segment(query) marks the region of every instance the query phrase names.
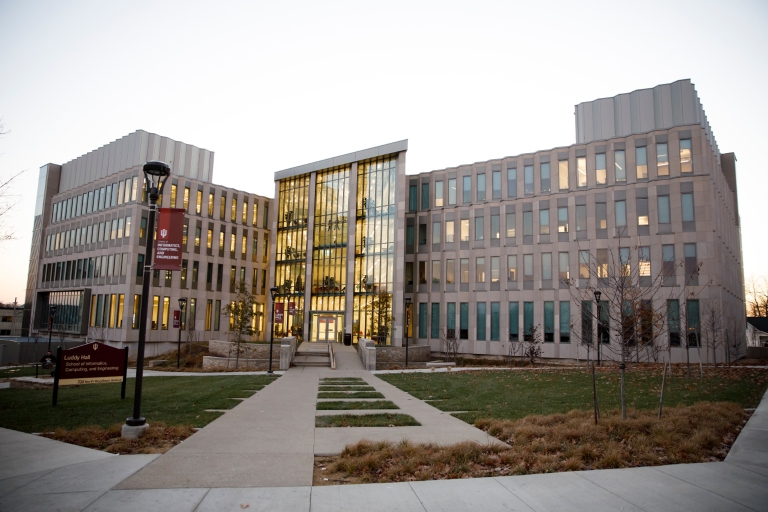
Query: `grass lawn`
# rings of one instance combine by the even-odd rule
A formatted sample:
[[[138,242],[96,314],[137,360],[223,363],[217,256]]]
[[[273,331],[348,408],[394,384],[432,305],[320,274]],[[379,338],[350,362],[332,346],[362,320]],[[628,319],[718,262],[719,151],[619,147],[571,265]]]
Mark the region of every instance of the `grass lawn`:
[[[58,403],[55,408],[51,406],[52,390],[8,389],[0,390],[0,427],[27,432],[51,431],[60,428],[70,430],[85,426],[96,425],[104,428],[124,423],[126,418],[132,415],[135,379],[127,379],[126,400],[120,400],[120,383],[98,384],[75,387],[63,387],[59,389]],[[218,417],[222,413],[204,412],[205,409],[230,409],[241,402],[229,398],[246,398],[273,381],[273,376],[228,376],[194,377],[145,377],[142,399],[142,416],[147,418],[148,423],[164,422],[167,426],[184,425],[201,428]]]
[[[23,367],[6,368],[0,369],[0,379],[5,378],[9,378],[27,376],[35,376],[35,366],[21,366]],[[48,376],[50,375],[50,370],[47,370],[40,368],[39,375]]]
[[[342,386],[338,385],[334,386],[322,385],[319,387],[319,391],[375,391],[375,388],[370,386]]]
[[[357,415],[346,414],[342,415],[316,416],[316,427],[378,427],[401,426],[421,426],[413,417],[403,414],[373,414]]]
[[[544,415],[592,408],[592,377],[584,370],[556,369],[550,370],[448,372],[444,373],[385,374],[378,377],[444,411],[469,411],[455,415],[469,424],[480,418],[517,419],[534,414]],[[729,401],[745,407],[756,407],[768,386],[768,369],[719,369],[705,368],[705,378],[698,378],[698,367],[692,369],[692,378],[686,378],[682,367],[675,367],[672,378],[668,376],[665,388],[665,406],[690,405],[702,401]],[[627,372],[626,394],[628,407],[643,410],[658,408],[661,373],[661,367],[654,369],[638,368]],[[598,396],[601,412],[619,408],[619,373],[617,369],[605,369],[597,373]]]
[[[318,410],[358,410],[371,409],[375,410],[390,409],[400,409],[397,405],[390,401],[386,400],[376,400],[374,401],[336,401],[318,402],[316,408]]]
[[[345,392],[333,392],[319,391],[317,398],[323,399],[332,398],[347,398],[351,399],[360,398],[376,398],[385,399],[384,395],[378,392],[373,391]]]
[[[367,384],[362,378],[342,377],[343,378],[324,378],[320,379],[320,384],[322,385],[326,384],[330,385],[337,384]]]

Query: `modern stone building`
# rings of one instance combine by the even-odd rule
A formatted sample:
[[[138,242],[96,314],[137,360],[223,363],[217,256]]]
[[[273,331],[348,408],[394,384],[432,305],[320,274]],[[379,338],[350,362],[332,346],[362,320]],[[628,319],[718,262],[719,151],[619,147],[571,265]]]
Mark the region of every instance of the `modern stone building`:
[[[269,232],[270,199],[212,184],[214,155],[210,151],[140,130],[62,165],[46,164],[40,169],[26,303],[31,305],[23,326],[32,331],[47,331],[48,310],[51,303],[58,306],[53,328],[70,338],[96,336],[117,344],[137,342],[144,254],[149,230],[147,225],[148,211],[142,167],[146,161],[156,159],[166,161],[172,167],[159,206],[186,209],[184,230],[183,267],[181,272],[154,271],[149,308],[148,342],[159,344],[177,341],[178,331],[172,328],[173,310],[179,309],[178,297],[188,298],[187,307],[181,319],[184,328],[193,319],[197,336],[204,340],[223,336],[222,331],[228,331],[228,320],[219,314],[223,305],[232,300],[239,282],[247,282],[259,299],[254,327],[259,332],[258,339],[264,339],[264,313]]]

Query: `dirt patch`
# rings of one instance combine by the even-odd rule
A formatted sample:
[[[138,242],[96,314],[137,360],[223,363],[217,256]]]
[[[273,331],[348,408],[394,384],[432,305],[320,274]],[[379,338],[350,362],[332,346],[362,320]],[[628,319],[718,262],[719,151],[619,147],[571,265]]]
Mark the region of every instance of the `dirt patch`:
[[[167,426],[161,422],[150,425],[141,438],[134,440],[126,439],[121,437],[122,424],[116,424],[106,429],[98,426],[82,427],[71,431],[60,428],[53,432],[47,432],[39,434],[47,438],[89,448],[116,454],[163,454],[196,432],[192,426]]]
[[[692,406],[665,409],[662,419],[657,421],[656,411],[629,411],[628,420],[622,420],[618,411],[605,412],[596,426],[591,411],[581,411],[543,416],[531,416],[518,420],[478,420],[475,425],[507,444],[510,448],[466,442],[444,446],[431,443],[418,444],[404,441],[398,443],[362,441],[346,447],[340,456],[315,458],[314,485],[324,485],[431,480],[646,466],[723,460],[750,414],[736,404],[703,402]]]

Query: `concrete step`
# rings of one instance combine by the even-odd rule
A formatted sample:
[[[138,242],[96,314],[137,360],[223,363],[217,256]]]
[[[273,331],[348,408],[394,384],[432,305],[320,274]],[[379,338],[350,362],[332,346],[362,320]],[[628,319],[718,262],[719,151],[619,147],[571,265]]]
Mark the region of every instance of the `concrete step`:
[[[303,355],[295,357],[293,363],[298,367],[330,367],[330,360],[328,357],[324,357],[316,355]]]

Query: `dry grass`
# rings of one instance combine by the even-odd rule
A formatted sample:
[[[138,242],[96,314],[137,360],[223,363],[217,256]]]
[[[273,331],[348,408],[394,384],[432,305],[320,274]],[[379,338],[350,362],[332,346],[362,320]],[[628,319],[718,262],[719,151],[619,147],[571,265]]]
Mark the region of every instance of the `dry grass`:
[[[399,443],[363,441],[346,447],[340,456],[317,459],[315,470],[315,485],[346,483],[408,481],[541,473],[611,468],[633,467],[722,460],[748,416],[737,404],[701,402],[692,406],[666,409],[661,420],[656,421],[656,412],[630,410],[627,421],[621,421],[619,411],[604,413],[597,426],[590,411],[572,411],[566,414],[531,416],[517,420],[478,420],[475,425],[511,446],[480,445],[470,441],[446,446],[434,444],[417,444],[405,441]]]
[[[117,454],[162,454],[192,435],[196,431],[190,426],[167,426],[163,423],[155,423],[150,425],[142,437],[136,440],[125,439],[121,437],[122,424],[116,424],[106,429],[99,426],[90,426],[78,428],[70,431],[60,428],[53,432],[47,432],[40,434],[48,438],[81,446]]]

